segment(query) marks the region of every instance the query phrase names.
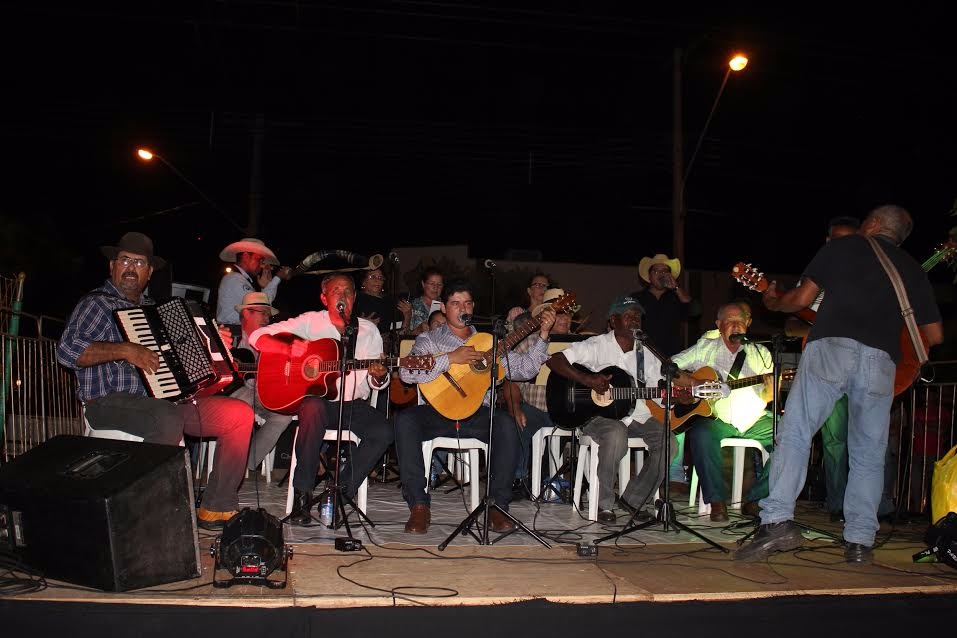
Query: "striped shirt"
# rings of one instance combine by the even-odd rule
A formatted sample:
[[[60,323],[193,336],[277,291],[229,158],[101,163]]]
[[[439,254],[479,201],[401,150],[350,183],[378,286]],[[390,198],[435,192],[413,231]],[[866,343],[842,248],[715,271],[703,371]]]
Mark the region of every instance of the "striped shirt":
[[[152,305],[153,301],[141,295],[140,304],[134,304],[121,295],[109,279],[104,284],[82,298],[72,312],[57,346],[57,359],[63,365],[75,371],[79,399],[85,403],[109,394],[122,392],[142,396],[148,396],[141,377],[134,365],[124,360],[114,361],[87,367],[78,367],[77,361],[86,349],[95,342],[121,342],[126,341],[113,317],[113,310],[131,308],[141,305]]]
[[[414,371],[403,368],[399,372],[401,380],[411,384],[431,382],[448,370],[450,366],[448,354],[467,342],[452,332],[447,324],[418,335],[409,355],[435,355],[435,365],[429,372]],[[513,351],[506,354],[501,363],[507,378],[514,380],[526,380],[534,378],[548,357],[546,341],[539,340],[523,353]],[[490,390],[483,396],[483,405],[489,405]],[[472,335],[477,331],[472,327]]]

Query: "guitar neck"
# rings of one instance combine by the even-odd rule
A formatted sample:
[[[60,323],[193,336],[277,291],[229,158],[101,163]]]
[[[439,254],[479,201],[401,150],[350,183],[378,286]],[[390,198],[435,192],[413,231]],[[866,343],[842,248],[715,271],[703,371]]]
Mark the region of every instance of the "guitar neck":
[[[664,398],[665,394],[664,388],[656,387],[609,387],[610,399],[615,400],[636,399],[641,400]],[[672,392],[672,398],[676,397],[678,393],[678,387],[673,385]]]
[[[540,328],[542,322],[537,318],[532,318],[527,321],[519,328],[510,333],[498,342],[496,355],[496,359],[501,357],[533,332]]]
[[[727,381],[726,383],[731,390],[756,385],[764,382],[764,375],[757,375],[753,376],[747,377]]]
[[[402,366],[405,359],[390,357],[379,359],[355,360],[346,360],[346,370],[348,371],[368,369],[373,364],[380,364],[390,369]],[[316,368],[318,372],[336,372],[342,369],[342,360],[321,361]]]

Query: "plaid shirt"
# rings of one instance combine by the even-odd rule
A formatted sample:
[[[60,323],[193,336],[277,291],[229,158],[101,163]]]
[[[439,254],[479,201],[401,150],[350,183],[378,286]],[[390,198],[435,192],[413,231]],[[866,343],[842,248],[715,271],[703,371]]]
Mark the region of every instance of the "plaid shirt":
[[[125,340],[112,314],[114,309],[124,309],[153,303],[147,298],[141,295],[140,304],[134,304],[120,294],[109,279],[104,284],[81,299],[70,316],[57,347],[57,359],[63,365],[75,371],[80,401],[87,402],[112,393],[123,392],[136,395],[148,396],[137,368],[127,361],[113,361],[89,367],[77,367],[77,361],[86,349],[94,342],[121,342]]]
[[[448,370],[450,365],[448,354],[467,342],[453,333],[446,324],[431,331],[423,333],[417,337],[409,355],[420,355],[431,354],[435,355],[435,364],[432,370],[426,372],[400,369],[400,379],[410,384],[430,382]],[[527,380],[535,377],[548,356],[546,342],[538,339],[536,343],[530,346],[528,352],[522,353],[511,351],[503,359],[501,364],[506,372],[506,377],[515,380]],[[488,405],[491,392],[487,392],[483,398],[483,405]],[[472,335],[476,332],[473,326]]]

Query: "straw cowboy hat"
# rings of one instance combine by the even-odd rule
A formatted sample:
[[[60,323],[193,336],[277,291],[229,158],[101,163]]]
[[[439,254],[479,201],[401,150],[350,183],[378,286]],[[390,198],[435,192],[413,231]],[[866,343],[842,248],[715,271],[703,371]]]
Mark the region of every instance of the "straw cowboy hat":
[[[155,269],[161,268],[167,263],[164,259],[154,255],[153,243],[151,239],[144,234],[137,232],[128,232],[121,237],[117,246],[100,246],[102,254],[111,260],[115,260],[120,251],[125,251],[129,253],[146,256],[151,267]]]
[[[545,291],[543,298],[543,303],[535,307],[531,313],[533,317],[537,317],[540,313],[551,306],[554,301],[565,295],[565,291],[560,288],[552,288]],[[580,308],[580,304],[575,304],[568,307],[568,312],[571,314],[577,313]]]
[[[255,238],[244,238],[239,241],[230,244],[223,249],[219,256],[222,261],[230,263],[235,263],[237,254],[247,252],[264,255],[266,263],[279,266],[279,262],[274,252],[267,247],[262,240]]]
[[[272,307],[266,294],[262,292],[250,292],[245,293],[241,304],[234,306],[235,310],[240,313],[245,308],[269,308],[272,317],[280,313],[276,308]]]
[[[650,282],[649,275],[649,271],[652,266],[656,264],[664,264],[668,266],[672,273],[673,277],[677,278],[680,272],[681,268],[680,262],[677,258],[673,259],[669,259],[666,254],[657,254],[652,258],[645,257],[640,260],[638,267],[639,276],[646,282]]]

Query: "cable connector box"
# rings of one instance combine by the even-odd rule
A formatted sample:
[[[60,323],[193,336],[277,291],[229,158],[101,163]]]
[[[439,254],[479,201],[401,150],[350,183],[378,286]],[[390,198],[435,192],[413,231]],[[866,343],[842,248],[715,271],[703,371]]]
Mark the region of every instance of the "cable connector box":
[[[334,546],[336,550],[345,552],[356,551],[361,551],[363,547],[361,540],[345,537],[337,537],[334,542]]]
[[[577,543],[577,552],[578,556],[583,557],[598,557],[598,546],[593,544],[587,543]]]

